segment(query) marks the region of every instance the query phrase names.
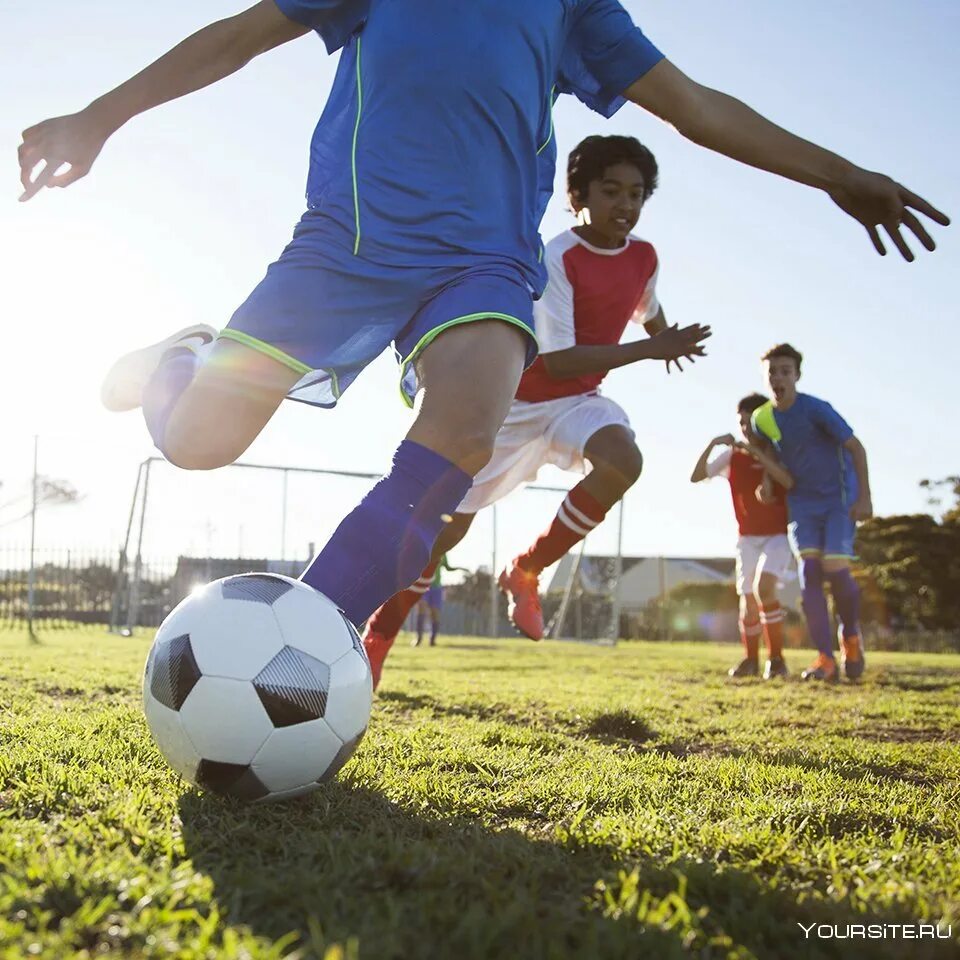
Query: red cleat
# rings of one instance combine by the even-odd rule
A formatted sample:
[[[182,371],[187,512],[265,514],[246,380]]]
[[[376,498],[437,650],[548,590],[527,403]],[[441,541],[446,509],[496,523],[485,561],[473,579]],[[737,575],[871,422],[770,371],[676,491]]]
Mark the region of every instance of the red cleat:
[[[523,570],[514,562],[499,575],[498,582],[500,588],[508,596],[508,614],[518,631],[535,641],[542,640],[544,632],[543,614],[538,590],[539,582],[537,575]]]
[[[373,689],[376,690],[380,681],[384,662],[395,640],[395,636],[389,637],[368,629],[363,636],[363,644],[369,660],[373,682]]]

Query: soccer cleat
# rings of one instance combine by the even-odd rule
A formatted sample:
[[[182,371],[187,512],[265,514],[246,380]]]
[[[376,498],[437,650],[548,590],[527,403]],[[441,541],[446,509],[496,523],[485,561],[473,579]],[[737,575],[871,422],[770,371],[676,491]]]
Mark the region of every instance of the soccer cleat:
[[[763,676],[764,681],[780,677],[784,678],[788,676],[789,672],[785,660],[781,657],[775,657],[766,661]]]
[[[499,588],[508,596],[508,614],[518,631],[533,640],[538,641],[543,638],[544,628],[542,608],[538,590],[539,582],[537,575],[523,570],[514,562],[502,571],[498,579]]]
[[[376,690],[380,681],[384,662],[395,639],[373,631],[367,630],[363,637],[363,643],[370,665],[373,682],[373,689]]]
[[[110,369],[101,385],[101,401],[109,411],[120,412],[135,409],[140,406],[144,388],[166,352],[173,347],[183,347],[197,352],[201,348],[214,342],[219,332],[206,324],[195,324],[179,331],[163,340],[146,347],[128,353],[119,358]]]
[[[813,680],[835,682],[839,680],[839,675],[836,661],[833,656],[820,653],[814,663],[801,673],[801,679],[805,681]]]
[[[736,666],[732,667],[728,670],[728,676],[732,678],[738,678],[755,677],[759,675],[759,669],[757,659],[750,657],[744,657]]]
[[[841,649],[841,662],[846,678],[850,680],[857,680],[862,677],[865,667],[865,657],[861,638],[856,635],[846,638],[841,635],[840,639]]]

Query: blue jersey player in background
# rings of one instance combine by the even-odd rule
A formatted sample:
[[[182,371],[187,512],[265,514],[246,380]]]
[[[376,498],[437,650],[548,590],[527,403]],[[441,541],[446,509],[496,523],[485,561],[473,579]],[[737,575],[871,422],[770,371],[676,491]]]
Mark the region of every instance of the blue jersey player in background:
[[[107,139],[133,116],[222,79],[270,49],[316,31],[330,52],[342,51],[336,76],[311,144],[306,211],[288,245],[223,330],[193,327],[118,361],[104,387],[104,399],[112,409],[141,409],[154,442],[170,461],[186,469],[214,469],[240,457],[286,397],[332,406],[367,364],[392,343],[398,355],[403,396],[409,401],[421,389],[423,402],[388,474],[345,519],[302,576],[359,623],[387,598],[412,583],[429,559],[432,543],[488,459],[524,367],[536,356],[531,304],[545,286],[538,226],[551,173],[541,166],[553,150],[551,110],[555,95],[570,91],[604,114],[630,99],[706,148],[821,190],[865,228],[878,252],[885,253],[881,227],[907,260],[914,258],[900,230],[906,226],[928,250],[935,245],[914,210],[947,224],[948,218],[907,189],[779,128],[736,99],[694,82],[663,57],[615,0],[263,0],[247,10],[199,30],[126,82],[74,114],[53,118],[24,131],[19,156],[24,201],[45,187],[65,187],[87,174]]]
[[[862,675],[865,664],[859,619],[859,589],[850,570],[857,521],[868,519],[873,515],[866,452],[850,426],[826,401],[796,391],[801,372],[802,354],[789,344],[779,344],[768,351],[763,358],[773,399],[753,412],[753,428],[772,442],[794,482],[787,495],[789,518],[788,532],[800,569],[803,607],[812,641],[819,652],[816,662],[801,675],[806,680],[838,680],[838,673],[824,587],[829,583],[840,625],[839,636],[845,675],[853,681]]]

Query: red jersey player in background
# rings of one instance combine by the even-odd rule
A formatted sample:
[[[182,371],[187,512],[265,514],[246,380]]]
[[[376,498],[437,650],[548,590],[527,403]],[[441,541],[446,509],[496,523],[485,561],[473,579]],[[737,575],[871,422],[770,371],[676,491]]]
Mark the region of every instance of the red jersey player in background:
[[[764,633],[769,657],[763,675],[765,679],[788,675],[782,652],[783,612],[778,595],[780,585],[790,567],[791,550],[787,536],[786,491],[794,484],[791,476],[752,429],[751,414],[768,400],[762,394],[751,394],[740,401],[737,409],[743,441],[737,441],[730,433],[712,439],[701,455],[691,475],[692,483],[719,476],[728,478],[739,531],[736,559],[736,586],[740,601],[739,627],[745,656],[728,674],[735,678],[759,675],[759,636]],[[727,447],[718,457],[710,458],[717,446]]]
[[[544,631],[538,576],[599,524],[641,474],[642,458],[627,416],[620,406],[600,394],[599,386],[609,370],[642,360],[659,359],[669,364],[704,355],[702,344],[710,335],[709,326],[668,327],[655,293],[658,259],[653,246],[630,235],[644,205],[656,187],[658,170],[653,154],[633,137],[592,136],[579,143],[568,160],[568,198],[579,224],[556,237],[544,247],[549,282],[533,313],[541,355],[523,375],[508,415],[497,436],[492,458],[475,478],[472,487],[434,546],[432,560],[417,583],[429,582],[438,560],[464,537],[477,511],[499,500],[535,476],[545,463],[569,470],[591,470],[568,494],[549,528],[500,574],[499,584],[508,596],[510,616],[518,630],[532,639],[541,640]],[[419,597],[415,586],[396,595],[370,616],[364,638],[376,685],[386,656],[406,616]],[[643,324],[650,338],[623,344],[619,342],[630,320]]]

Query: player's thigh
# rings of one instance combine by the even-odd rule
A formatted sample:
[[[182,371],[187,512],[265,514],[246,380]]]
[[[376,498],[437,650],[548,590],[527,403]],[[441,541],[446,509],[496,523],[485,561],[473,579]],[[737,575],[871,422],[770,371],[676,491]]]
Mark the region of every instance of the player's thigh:
[[[758,596],[771,598],[775,596],[780,584],[786,579],[791,568],[791,548],[786,534],[764,538],[757,566],[755,581],[755,591]]]
[[[791,507],[788,529],[788,539],[791,547],[799,562],[807,558],[823,558],[826,541],[826,529],[827,511],[820,505],[815,503]]]
[[[736,554],[736,587],[739,597],[753,599],[753,591],[762,550],[762,543],[760,538],[743,534],[738,540]]]
[[[823,561],[825,572],[832,572],[847,568],[855,555],[855,545],[856,523],[850,516],[848,507],[841,502],[834,505],[827,514],[825,522]]]
[[[632,459],[638,467],[639,454],[627,413],[617,404],[608,398],[598,395],[584,395],[565,399],[563,408],[557,400],[558,412],[549,427],[547,435],[552,463],[562,469],[582,469],[586,460],[596,469],[600,463],[608,464],[616,460],[625,462]]]
[[[242,454],[271,418],[291,388],[300,377],[299,373],[274,358],[241,343],[222,339],[217,342],[208,358],[172,410],[165,432],[165,446],[172,461],[188,468],[205,469],[231,463]]]
[[[474,476],[490,458],[496,435],[510,408],[526,359],[528,335],[516,326],[496,319],[480,319],[451,327],[438,335],[422,352],[415,362],[423,393],[417,419],[406,437],[443,455]]]

